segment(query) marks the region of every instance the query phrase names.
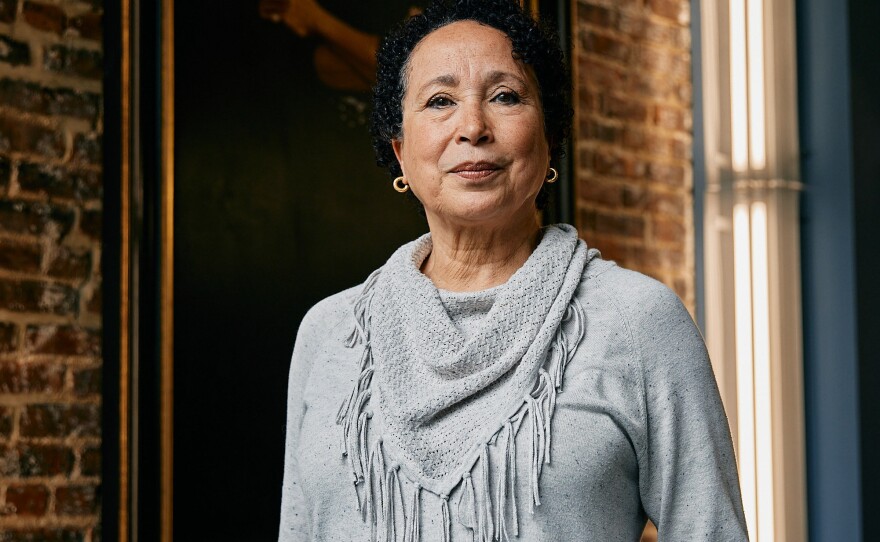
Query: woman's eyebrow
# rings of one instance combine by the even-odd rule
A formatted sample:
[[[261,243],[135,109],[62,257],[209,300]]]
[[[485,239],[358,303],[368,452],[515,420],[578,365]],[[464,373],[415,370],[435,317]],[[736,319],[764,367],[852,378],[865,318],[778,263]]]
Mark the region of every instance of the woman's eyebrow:
[[[449,87],[456,86],[460,80],[455,75],[449,74],[443,74],[445,75],[440,75],[432,79],[420,87],[418,94],[423,93],[427,89],[432,86],[437,85]]]
[[[514,80],[524,87],[526,86],[526,82],[518,75],[510,72],[497,70],[489,73],[485,81],[489,84],[494,84],[502,81],[509,78]]]

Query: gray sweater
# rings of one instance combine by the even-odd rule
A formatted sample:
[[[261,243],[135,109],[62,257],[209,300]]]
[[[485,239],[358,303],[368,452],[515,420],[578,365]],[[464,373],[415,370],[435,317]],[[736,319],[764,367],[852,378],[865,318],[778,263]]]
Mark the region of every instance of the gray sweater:
[[[528,458],[519,458],[517,482],[519,541],[637,541],[648,517],[658,526],[660,542],[694,540],[747,541],[731,437],[703,340],[685,308],[674,293],[657,281],[597,258],[588,263],[577,297],[585,309],[586,334],[564,374],[564,392],[559,394],[553,423],[552,462],[545,466],[541,482],[541,505],[529,510]],[[359,352],[343,345],[353,325],[352,301],[361,288],[355,287],[325,299],[310,310],[302,322],[293,352],[289,381],[287,436],[279,541],[370,541],[370,526],[358,513],[349,469],[340,452],[340,430],[335,421],[338,408],[359,375]],[[445,308],[463,331],[472,326],[491,308],[493,290],[464,295],[441,292]],[[421,505],[421,541],[442,541],[441,507],[438,498],[426,494]],[[458,489],[449,496],[453,542],[472,540],[472,532],[459,522]],[[517,446],[531,446],[524,432],[517,436]],[[412,495],[404,477],[402,496]],[[379,408],[372,423],[383,426]],[[403,518],[403,499],[396,517]],[[512,510],[505,511],[512,522]]]

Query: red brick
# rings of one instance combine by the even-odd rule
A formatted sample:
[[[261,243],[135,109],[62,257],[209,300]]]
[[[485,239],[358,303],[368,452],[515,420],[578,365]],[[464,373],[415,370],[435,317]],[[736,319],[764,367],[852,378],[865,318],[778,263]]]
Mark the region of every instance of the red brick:
[[[630,125],[625,128],[621,142],[622,146],[626,148],[638,151],[638,150],[642,150],[646,147],[649,136],[645,131],[635,126]]]
[[[9,439],[12,433],[13,427],[13,417],[15,412],[12,407],[0,406],[0,438]]]
[[[7,23],[11,23],[15,20],[17,4],[17,0],[0,0],[0,22]]]
[[[87,303],[87,311],[93,313],[97,314],[101,314],[103,310],[102,299],[102,283],[99,281],[93,291],[92,294]]]
[[[690,33],[688,29],[671,24],[658,24],[646,20],[641,34],[644,38],[646,42],[650,42],[674,49],[679,49],[682,53],[689,54],[691,45]]]
[[[645,251],[644,261],[646,265],[658,268],[667,268],[680,270],[685,263],[685,256],[682,250],[678,249],[665,249],[653,247],[649,250]]]
[[[101,241],[102,235],[102,212],[98,210],[85,210],[81,212],[80,225],[80,230],[87,236],[92,239]]]
[[[674,138],[671,143],[671,154],[674,158],[688,162],[692,161],[692,146],[691,142],[678,138]]]
[[[5,528],[0,535],[0,542],[84,542],[85,538],[85,531],[78,529],[66,527],[60,528],[15,527],[17,528]],[[93,537],[92,542],[96,542]]]
[[[689,119],[689,114],[686,110],[682,108],[658,105],[654,108],[653,123],[658,127],[670,130],[690,130],[691,126]]]
[[[593,236],[593,242],[592,246],[599,249],[604,259],[615,261],[624,266],[629,265],[633,262],[641,261],[644,256],[645,248],[638,242],[634,242],[631,240],[622,240],[618,237],[597,234]]]
[[[55,206],[44,203],[13,201],[0,201],[0,231],[11,233],[38,235],[51,234],[60,238],[67,234],[74,223],[75,215],[71,209]]]
[[[640,178],[644,176],[646,171],[647,166],[642,160],[627,156],[622,156],[606,153],[597,153],[595,159],[595,169],[598,174],[617,177],[632,178]]]
[[[648,190],[643,184],[611,182],[595,179],[583,184],[582,200],[591,202],[610,209],[622,209],[639,210],[644,208],[648,201]]]
[[[65,143],[62,133],[55,129],[21,119],[4,116],[0,116],[0,152],[15,152],[55,159],[62,157],[65,151]]]
[[[666,185],[677,187],[684,187],[687,179],[687,170],[682,166],[652,162],[647,169],[647,173],[651,180],[659,182]]]
[[[644,185],[640,184],[629,183],[624,185],[622,191],[622,206],[627,209],[639,210],[645,207],[648,201],[648,190]]]
[[[639,216],[633,216],[590,210],[583,210],[581,213],[581,224],[590,230],[600,234],[618,235],[635,239],[642,238],[644,234],[645,224],[644,218]]]
[[[646,133],[644,141],[644,150],[655,156],[665,156],[674,157],[675,151],[674,153],[675,140],[668,137],[656,134]]]
[[[25,345],[25,351],[34,354],[52,354],[62,356],[86,356],[99,357],[101,353],[102,334],[100,330],[70,325],[29,325],[26,330]]]
[[[98,447],[88,447],[82,450],[80,458],[80,471],[83,476],[100,476],[102,468],[102,458],[101,449]]]
[[[100,395],[102,388],[102,370],[99,366],[98,368],[92,368],[79,370],[74,373],[74,393],[79,396]]]
[[[94,40],[100,40],[102,35],[101,21],[102,17],[100,12],[90,12],[73,17],[68,17],[62,9],[53,5],[27,1],[23,4],[23,15],[28,24],[37,29],[66,36],[72,33],[84,38]]]
[[[596,158],[596,154],[593,150],[589,149],[584,149],[579,152],[578,157],[578,167],[584,170],[591,171],[595,169]]]
[[[617,207],[622,206],[623,198],[623,191],[622,186],[618,183],[612,183],[598,179],[588,179],[580,185],[579,196],[581,200],[598,205],[610,207]]]
[[[102,174],[98,171],[73,169],[43,164],[24,163],[19,168],[18,180],[22,191],[29,192],[56,198],[75,198],[79,200],[100,199],[102,194]]]
[[[676,22],[681,25],[687,25],[690,20],[690,2],[682,0],[647,0],[647,4],[653,13]]]
[[[626,84],[627,77],[624,69],[618,66],[613,67],[600,62],[582,57],[578,61],[578,74],[581,81],[586,84],[587,88],[596,88],[600,89],[619,88]]]
[[[645,122],[648,115],[648,108],[644,103],[631,99],[631,97],[621,97],[613,95],[604,95],[602,99],[602,107],[601,111],[603,115],[613,119],[617,119],[639,123]]]
[[[15,66],[19,65],[30,64],[31,60],[30,48],[27,43],[19,41],[0,35],[0,63],[6,63]]]
[[[102,32],[103,28],[101,12],[91,12],[68,19],[68,28],[76,31],[82,38],[98,41],[102,40]]]
[[[11,270],[24,273],[39,273],[41,268],[42,256],[42,247],[38,244],[7,240],[2,240],[0,243],[0,268]]]
[[[56,493],[55,510],[58,515],[69,516],[79,516],[96,514],[99,507],[97,488],[93,485],[77,485],[57,488]]]
[[[15,324],[11,323],[0,322],[0,353],[6,353],[16,351],[18,347],[18,328]]]
[[[620,40],[594,31],[589,29],[582,29],[579,34],[580,43],[584,51],[595,53],[616,61],[625,63],[629,60],[632,52],[630,45]]]
[[[670,52],[650,47],[645,47],[640,50],[639,61],[639,65],[646,71],[653,72],[669,80],[688,80],[690,77],[690,59],[689,55],[678,52]]]
[[[88,404],[38,404],[26,406],[21,416],[20,429],[21,435],[25,437],[66,437],[73,436],[96,437],[100,436],[100,405]]]
[[[643,12],[633,13],[628,13],[622,12],[620,15],[614,27],[620,32],[632,38],[636,44],[643,38],[647,24],[647,18]]]
[[[651,212],[656,213],[669,215],[677,217],[683,217],[685,213],[685,201],[683,193],[651,193],[648,208]]]
[[[84,281],[91,275],[92,261],[91,251],[80,249],[73,249],[66,247],[59,247],[54,253],[47,272],[49,276],[58,278],[73,279]]]
[[[101,94],[80,92],[65,88],[48,88],[35,83],[5,78],[0,81],[0,102],[7,106],[25,112],[54,116],[57,115],[96,120],[99,115],[101,104]]]
[[[674,89],[674,96],[680,101],[684,104],[688,104],[688,105],[692,103],[693,91],[690,81],[685,81],[677,84]]]
[[[0,479],[5,478],[13,478],[19,476],[19,455],[16,449],[5,446],[0,446]],[[0,510],[2,510],[2,506],[0,506]],[[2,515],[2,511],[0,511],[0,515]]]
[[[653,239],[657,241],[672,243],[684,244],[686,231],[683,224],[677,220],[659,217],[655,217],[652,221]]]
[[[603,6],[600,6],[578,2],[576,6],[578,22],[583,23],[589,23],[606,28],[614,26],[619,16],[618,12]]]
[[[0,80],[0,99],[5,106],[23,111],[41,114],[45,114],[46,110],[46,97],[39,84],[7,78],[4,78]]]
[[[607,143],[614,143],[618,141],[622,138],[622,128],[620,127],[598,119],[582,118],[579,127],[579,135],[582,140],[595,140]]]
[[[89,79],[100,80],[103,75],[103,57],[100,51],[72,48],[62,45],[50,45],[44,51],[43,68],[52,72]]]
[[[2,361],[0,365],[0,393],[10,394],[31,393],[57,393],[63,391],[64,383],[65,367],[53,364],[23,364],[17,361]]]
[[[31,26],[37,29],[61,35],[67,24],[67,17],[64,11],[58,6],[27,1],[23,3],[22,13],[25,21]]]
[[[44,516],[47,510],[50,493],[46,486],[38,485],[12,485],[7,488],[6,499],[6,504],[14,507],[15,515],[20,516]]]
[[[75,457],[72,450],[68,447],[52,445],[23,444],[18,446],[19,466],[20,475],[24,477],[33,476],[69,476],[72,471]]]
[[[97,165],[101,165],[102,159],[102,139],[99,134],[92,133],[88,134],[77,134],[74,139],[72,160],[77,163]]]
[[[78,295],[77,290],[69,286],[36,280],[22,280],[0,279],[0,309],[18,312],[50,313],[61,315],[72,315],[76,313],[78,302]]]
[[[664,100],[675,96],[680,84],[673,79],[665,77],[661,74],[642,69],[631,72],[631,77],[626,78],[626,84],[625,88],[637,96],[660,100]]]

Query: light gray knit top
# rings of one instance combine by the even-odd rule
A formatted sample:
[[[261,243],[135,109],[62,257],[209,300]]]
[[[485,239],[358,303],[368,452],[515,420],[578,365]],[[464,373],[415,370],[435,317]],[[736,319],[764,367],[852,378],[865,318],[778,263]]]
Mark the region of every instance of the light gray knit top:
[[[515,461],[519,474],[513,486],[519,509],[505,508],[505,524],[517,525],[519,541],[637,541],[648,517],[658,526],[660,542],[701,540],[716,541],[747,541],[730,433],[703,340],[679,298],[659,282],[596,257],[587,264],[576,297],[584,311],[585,334],[564,373],[564,392],[557,396],[552,429],[552,462],[543,466],[539,507],[531,505],[528,454],[519,454]],[[371,523],[362,521],[345,458],[341,456],[337,411],[359,376],[358,350],[343,346],[353,326],[352,302],[360,290],[358,286],[323,300],[310,310],[300,326],[292,358],[289,383],[287,435],[279,541],[370,541]],[[466,294],[440,291],[440,297],[451,319],[466,337],[489,311],[499,288]],[[419,506],[420,541],[443,541],[443,521],[439,499],[425,491]],[[460,486],[448,496],[452,541],[472,541],[475,532],[465,527],[467,510],[459,510]],[[392,501],[398,512],[398,539],[407,541],[403,519],[412,504],[412,483],[402,476],[398,499]],[[518,450],[532,446],[525,430],[515,436]],[[375,409],[371,424],[382,428],[381,409]],[[489,465],[504,451],[491,446]],[[491,489],[500,474],[489,472]]]

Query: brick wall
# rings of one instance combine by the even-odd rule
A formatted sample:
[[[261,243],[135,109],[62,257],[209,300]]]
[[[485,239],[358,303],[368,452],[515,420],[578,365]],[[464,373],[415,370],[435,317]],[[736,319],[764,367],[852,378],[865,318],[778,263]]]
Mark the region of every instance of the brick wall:
[[[0,0],[0,542],[27,541],[72,541],[93,542],[99,540],[101,353],[100,235],[102,184],[102,85],[101,1]]]
[[[587,242],[600,249],[606,258],[659,279],[675,290],[693,313],[694,307],[694,268],[692,199],[692,93],[689,18],[690,0],[577,0],[574,33],[576,89],[575,149],[577,213],[576,222]]]

